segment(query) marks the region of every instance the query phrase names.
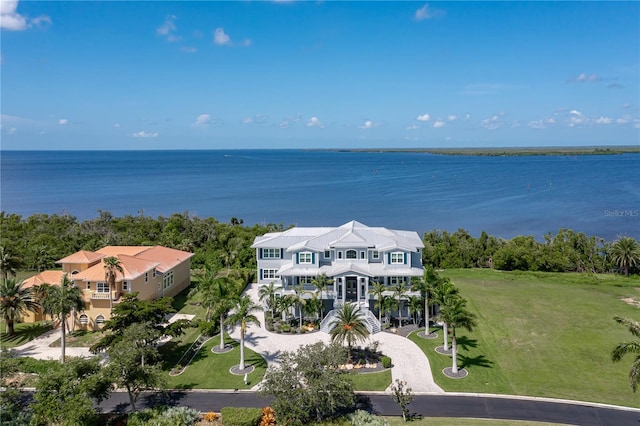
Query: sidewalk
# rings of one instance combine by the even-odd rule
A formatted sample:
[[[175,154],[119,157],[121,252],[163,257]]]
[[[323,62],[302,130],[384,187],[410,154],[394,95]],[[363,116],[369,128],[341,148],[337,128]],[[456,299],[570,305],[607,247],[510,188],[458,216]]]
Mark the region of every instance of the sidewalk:
[[[50,347],[49,345],[57,340],[61,337],[61,333],[60,328],[56,328],[46,332],[35,339],[20,346],[13,348],[17,355],[22,356],[30,357],[43,360],[60,360],[61,356],[61,347]],[[89,352],[89,348],[81,347],[65,347],[65,357],[78,357],[87,358],[95,356]]]
[[[428,393],[445,393],[434,381],[428,359],[417,345],[408,339],[401,336],[388,333],[381,332],[371,336],[370,341],[378,341],[380,351],[392,359],[392,381],[399,380],[407,382],[407,386],[412,388],[413,392]],[[312,344],[321,341],[329,344],[331,340],[329,335],[320,331],[298,335],[287,335],[268,332],[264,327],[264,311],[256,314],[262,326],[249,325],[245,337],[245,343],[247,347],[263,356],[269,365],[276,364],[278,355],[283,351],[294,351],[302,345]],[[244,291],[255,302],[261,304],[258,295],[258,285],[253,284]],[[230,336],[238,341],[240,337],[239,327],[235,327]]]

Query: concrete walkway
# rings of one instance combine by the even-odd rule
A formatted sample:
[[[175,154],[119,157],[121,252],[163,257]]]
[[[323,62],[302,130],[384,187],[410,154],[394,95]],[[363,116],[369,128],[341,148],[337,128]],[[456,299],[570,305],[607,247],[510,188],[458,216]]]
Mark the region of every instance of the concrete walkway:
[[[370,341],[379,341],[379,351],[392,358],[392,381],[399,380],[407,382],[407,386],[412,388],[413,392],[428,393],[445,393],[442,389],[435,384],[428,359],[416,344],[405,337],[383,332],[370,336]],[[249,325],[245,337],[245,346],[262,355],[267,361],[268,365],[277,364],[277,356],[283,351],[295,351],[302,345],[312,344],[321,341],[330,344],[330,336],[322,332],[317,332],[295,335],[271,333],[264,328],[264,311],[256,314],[262,326]],[[255,303],[261,304],[258,295],[258,284],[253,284],[245,290],[245,294],[249,295]],[[240,329],[236,326],[230,334],[233,339],[240,341]]]
[[[61,347],[50,347],[50,344],[61,338],[61,332],[59,327],[46,332],[40,336],[20,346],[14,348],[17,355],[22,356],[45,360],[60,360],[61,356]],[[81,347],[71,347],[67,346],[65,349],[65,357],[78,357],[87,358],[95,356],[89,352],[89,348]]]

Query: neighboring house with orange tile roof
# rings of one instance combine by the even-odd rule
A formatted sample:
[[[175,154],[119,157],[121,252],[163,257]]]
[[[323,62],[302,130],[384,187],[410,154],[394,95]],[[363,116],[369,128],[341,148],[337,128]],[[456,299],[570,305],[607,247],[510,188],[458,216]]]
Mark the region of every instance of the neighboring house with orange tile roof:
[[[139,299],[150,300],[166,296],[173,297],[190,285],[190,261],[192,253],[160,246],[107,246],[94,252],[88,251],[80,251],[57,261],[62,266],[62,271],[46,271],[25,281],[36,283],[40,279],[36,278],[46,273],[58,273],[57,278],[48,275],[44,278],[52,281],[41,281],[51,284],[59,284],[63,274],[67,274],[77,287],[82,288],[86,306],[85,310],[77,314],[77,327],[81,329],[99,329],[105,321],[111,317],[110,297],[115,305],[120,301],[123,295],[138,292]],[[118,257],[123,273],[117,272],[115,288],[109,290],[109,285],[105,280],[104,257]]]
[[[60,283],[64,273],[58,270],[46,270],[23,281],[23,287],[28,288],[38,286],[44,284],[48,284],[55,285]],[[27,314],[22,319],[22,321],[28,323],[42,321],[44,318],[41,309],[39,309],[35,312],[27,311]]]

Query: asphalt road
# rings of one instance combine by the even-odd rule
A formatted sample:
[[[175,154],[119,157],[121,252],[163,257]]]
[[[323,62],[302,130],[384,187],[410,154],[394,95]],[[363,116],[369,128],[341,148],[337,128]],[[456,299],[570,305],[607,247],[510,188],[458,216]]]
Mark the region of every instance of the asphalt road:
[[[426,417],[445,417],[484,418],[522,420],[590,426],[615,426],[640,425],[640,410],[629,410],[598,406],[534,400],[478,396],[440,395],[417,395],[409,408],[414,415]],[[143,395],[138,402],[138,408],[151,407],[160,404],[188,406],[204,412],[218,411],[227,406],[262,407],[269,405],[270,400],[252,392],[237,392],[173,391],[165,395],[156,393]],[[389,395],[360,395],[360,401],[363,407],[369,406],[376,414],[395,416],[402,415],[399,406],[393,402]],[[117,392],[99,406],[103,412],[124,412],[129,410],[128,394]]]

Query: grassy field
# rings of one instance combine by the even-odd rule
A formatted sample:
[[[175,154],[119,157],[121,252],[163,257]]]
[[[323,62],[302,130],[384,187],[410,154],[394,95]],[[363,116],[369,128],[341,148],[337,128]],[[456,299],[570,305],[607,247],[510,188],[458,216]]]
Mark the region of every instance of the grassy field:
[[[411,336],[428,354],[436,382],[446,391],[480,392],[564,398],[640,407],[640,402],[628,384],[628,372],[633,360],[631,356],[618,363],[611,362],[611,351],[617,343],[634,339],[627,330],[613,321],[615,315],[636,318],[640,317],[638,308],[621,299],[625,298],[640,300],[640,279],[606,275],[502,272],[490,270],[449,270],[441,273],[457,285],[469,303],[469,309],[477,315],[477,326],[473,332],[458,330],[459,364],[469,370],[469,376],[463,380],[446,378],[440,371],[451,364],[450,357],[437,354],[433,348],[442,344],[442,339],[429,340]]]
[[[8,336],[6,332],[6,326],[5,321],[0,321],[0,348],[4,349],[13,348],[17,346],[20,346],[36,338],[52,328],[50,322],[24,323],[17,323],[14,325],[15,333],[13,336]]]

